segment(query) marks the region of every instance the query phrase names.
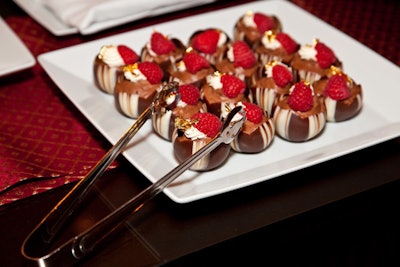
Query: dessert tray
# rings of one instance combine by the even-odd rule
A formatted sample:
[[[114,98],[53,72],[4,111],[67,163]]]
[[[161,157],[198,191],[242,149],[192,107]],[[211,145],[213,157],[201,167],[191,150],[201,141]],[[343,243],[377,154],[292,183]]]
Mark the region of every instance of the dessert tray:
[[[28,68],[32,66],[37,62],[31,53],[18,37],[9,27],[5,21],[0,17],[0,37],[2,45],[0,52],[0,77],[14,72]]]
[[[397,102],[400,97],[400,91],[394,86],[400,82],[400,69],[395,65],[343,33],[289,2],[283,1],[259,1],[256,2],[168,22],[40,55],[38,59],[48,74],[65,94],[91,122],[111,143],[115,143],[134,121],[119,113],[115,107],[113,96],[105,94],[95,87],[92,75],[93,61],[102,45],[111,44],[126,44],[139,52],[154,29],[180,39],[185,43],[195,30],[211,27],[218,27],[230,34],[237,19],[247,11],[262,11],[267,14],[274,14],[281,20],[284,30],[300,43],[310,43],[314,38],[318,38],[331,46],[344,66],[344,70],[357,82],[363,85],[364,106],[360,114],[351,120],[339,123],[328,123],[323,133],[315,139],[302,143],[292,143],[276,137],[270,147],[260,154],[243,154],[233,153],[225,164],[216,170],[205,172],[187,171],[164,191],[174,202],[186,203],[248,186],[332,159],[396,137],[400,136],[400,107]],[[124,151],[124,156],[153,183],[178,165],[174,157],[171,143],[162,139],[153,133],[151,123],[147,122]],[[373,68],[375,75],[370,75]]]

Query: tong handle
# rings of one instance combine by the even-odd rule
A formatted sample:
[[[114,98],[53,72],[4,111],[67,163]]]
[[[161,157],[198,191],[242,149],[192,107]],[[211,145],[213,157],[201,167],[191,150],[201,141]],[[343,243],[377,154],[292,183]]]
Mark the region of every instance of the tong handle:
[[[74,239],[72,246],[76,258],[81,258],[95,249],[97,245],[109,235],[130,216],[139,211],[144,205],[148,201],[158,194],[198,160],[213,150],[223,142],[221,137],[214,139],[206,146],[201,149],[191,157],[179,165],[159,180],[142,191],[123,205],[101,220],[86,232]]]
[[[160,179],[151,185],[107,216],[101,220],[91,228],[73,240],[72,245],[75,257],[80,258],[90,252],[115,229],[125,221],[127,217],[135,213],[141,209],[147,201],[151,199],[159,193],[172,182],[193,165],[197,161],[218,147],[221,143],[229,144],[237,134],[246,118],[242,113],[242,120],[231,124],[232,117],[241,110],[241,107],[237,107],[231,111],[223,127],[222,132],[213,139],[205,146],[200,149],[190,157],[181,163]]]
[[[88,229],[82,233],[74,237],[56,249],[45,255],[42,252],[41,243],[37,244],[34,242],[44,242],[43,234],[47,228],[47,216],[23,243],[22,252],[25,257],[36,262],[41,266],[59,266],[60,263],[69,265],[76,263],[96,248],[105,239],[125,222],[127,218],[140,210],[144,205],[148,201],[158,194],[185,171],[196,162],[216,148],[222,143],[229,144],[237,134],[244,123],[245,115],[243,114],[240,120],[233,123],[230,122],[236,114],[243,109],[240,107],[235,107],[229,114],[221,132],[205,146],[200,149],[190,157],[181,163],[163,177],[118,208]],[[57,205],[48,216],[56,216],[58,207]],[[67,195],[66,199],[68,200],[74,195],[75,189],[71,194]],[[49,226],[58,227],[60,225],[55,224]],[[77,194],[81,193],[78,185]],[[106,154],[112,158],[111,152]],[[38,252],[35,250],[39,244]],[[28,246],[31,250],[26,250]],[[122,148],[125,145],[121,143]],[[65,212],[62,216],[66,216]]]
[[[166,109],[170,109],[176,105],[181,97],[177,94],[178,84],[174,82],[164,84],[161,90],[157,92],[153,99],[151,104],[141,113],[132,125],[117,142],[87,174],[83,179],[79,181],[76,185],[57,205],[46,217],[42,222],[38,231],[41,231],[41,236],[44,243],[50,244],[54,237],[60,230],[69,216],[74,213],[76,209],[82,202],[85,196],[93,186],[95,182],[118,156],[143,125],[150,118],[153,113],[161,112]]]
[[[84,197],[91,189],[98,177],[100,177],[126,146],[151,115],[153,110],[149,107],[143,112],[142,112],[135,122],[124,134],[117,142],[102,158],[86,175],[86,176],[77,183],[74,187],[48,215],[43,222],[42,233],[43,242],[50,243],[54,237],[59,231],[67,219],[76,209],[80,204],[84,198]]]

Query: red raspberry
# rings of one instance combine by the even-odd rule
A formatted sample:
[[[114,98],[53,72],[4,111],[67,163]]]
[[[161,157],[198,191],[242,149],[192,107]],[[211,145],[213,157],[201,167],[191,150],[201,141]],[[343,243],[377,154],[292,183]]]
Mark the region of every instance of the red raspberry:
[[[173,42],[165,36],[158,32],[153,32],[150,39],[150,44],[151,48],[156,54],[161,55],[167,54],[175,49],[175,46]]]
[[[263,110],[257,105],[253,103],[247,102],[243,102],[243,103],[245,106],[244,110],[245,110],[246,115],[246,119],[251,122],[255,124],[258,124],[262,122],[263,116]]]
[[[316,43],[315,48],[317,52],[316,58],[318,63],[321,68],[327,68],[331,66],[336,61],[336,57],[333,51],[327,46],[323,43],[319,42]]]
[[[220,34],[218,30],[213,29],[209,29],[202,32],[201,32],[194,37],[192,43],[193,48],[202,53],[210,54],[214,53],[217,49]]]
[[[304,82],[299,82],[294,85],[293,91],[292,91],[289,96],[288,103],[291,109],[295,111],[305,112],[310,110],[313,106],[313,93],[312,89],[309,84],[308,84]]]
[[[210,64],[207,60],[207,59],[197,53],[193,51],[190,51],[184,55],[183,61],[185,64],[186,68],[190,73],[194,74],[200,70],[204,68],[208,68],[210,65]]]
[[[324,92],[327,96],[335,100],[342,100],[347,98],[350,96],[350,92],[347,81],[347,77],[346,75],[341,73],[342,74],[336,74],[331,77],[328,81]]]
[[[271,30],[275,28],[275,24],[274,20],[270,17],[264,14],[260,13],[254,13],[253,19],[256,25],[259,32],[263,33],[269,30]]]
[[[182,101],[189,105],[194,105],[198,103],[200,96],[200,92],[199,88],[191,84],[186,84],[184,85],[180,85],[178,90]]]
[[[294,53],[298,50],[299,46],[288,34],[281,32],[280,32],[276,34],[276,38],[280,43],[287,53],[290,54]]]
[[[156,63],[150,62],[139,62],[138,64],[138,68],[151,84],[155,84],[160,83],[164,75],[164,74],[161,68]]]
[[[123,60],[126,65],[135,63],[138,61],[139,57],[136,53],[135,51],[134,51],[130,48],[124,45],[118,45],[117,48],[118,51]]]
[[[219,118],[215,115],[211,113],[206,112],[204,113],[197,113],[193,115],[191,119],[194,123],[194,125],[193,126],[201,132],[207,135],[208,137],[213,138],[217,135],[220,130],[222,126],[222,123]]]
[[[250,48],[244,41],[239,40],[239,41],[234,42],[232,46],[233,47],[234,61],[234,66],[237,67],[242,67],[246,69],[252,67],[256,62],[256,58],[253,51]]]
[[[285,87],[289,82],[293,81],[293,76],[291,71],[284,65],[280,64],[276,64],[272,69],[272,76],[276,84],[280,87]]]
[[[226,96],[230,98],[234,98],[245,91],[246,87],[245,83],[242,80],[235,76],[230,74],[225,74],[221,76],[222,89],[222,93]]]

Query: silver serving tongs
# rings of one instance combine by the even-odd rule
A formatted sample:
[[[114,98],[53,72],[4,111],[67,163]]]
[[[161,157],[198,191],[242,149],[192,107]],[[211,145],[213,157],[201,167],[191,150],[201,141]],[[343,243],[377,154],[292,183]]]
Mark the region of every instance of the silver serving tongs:
[[[40,236],[40,240],[39,241],[48,246],[59,232],[65,222],[75,211],[79,206],[96,181],[105,171],[123,150],[150,117],[154,113],[160,113],[165,112],[166,109],[173,109],[179,101],[180,97],[178,93],[178,84],[173,82],[171,83],[166,83],[161,90],[157,92],[151,104],[143,111],[132,125],[107,153],[96,164],[73,188],[48,214],[42,221],[35,230],[35,235]],[[22,250],[23,255],[26,248],[24,243]]]
[[[107,237],[133,214],[140,210],[146,202],[154,197],[196,162],[204,156],[209,153],[223,143],[228,144],[233,140],[241,128],[245,120],[245,113],[240,105],[231,110],[227,117],[219,134],[209,143],[160,179],[95,224],[90,228],[82,233],[74,237],[59,247],[49,252],[48,248],[55,234],[54,229],[59,230],[66,219],[66,214],[70,215],[74,211],[69,209],[67,214],[64,210],[60,210],[64,201],[70,197],[70,192],[43,220],[24,241],[21,251],[24,257],[40,266],[67,266],[78,262],[90,253]],[[79,184],[71,192],[76,188]]]

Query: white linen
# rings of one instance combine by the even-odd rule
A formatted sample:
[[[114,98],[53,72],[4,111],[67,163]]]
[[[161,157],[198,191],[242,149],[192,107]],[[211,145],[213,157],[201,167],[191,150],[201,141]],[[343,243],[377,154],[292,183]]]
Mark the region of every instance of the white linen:
[[[62,21],[66,24],[76,28],[83,34],[91,34],[107,28],[125,23],[146,17],[153,16],[182,9],[200,5],[212,2],[216,0],[42,0],[44,6],[48,8]]]

